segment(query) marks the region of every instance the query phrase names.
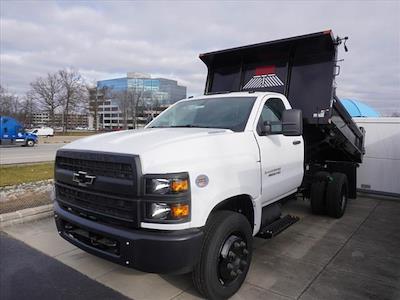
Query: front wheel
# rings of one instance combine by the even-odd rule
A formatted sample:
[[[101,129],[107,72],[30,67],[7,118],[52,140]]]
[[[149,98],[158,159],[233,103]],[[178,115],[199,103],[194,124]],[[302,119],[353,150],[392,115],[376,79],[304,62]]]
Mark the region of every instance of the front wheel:
[[[200,260],[194,268],[192,275],[194,285],[205,298],[210,299],[224,299],[228,298],[238,291],[246,277],[252,257],[252,229],[246,217],[238,213],[230,211],[217,211],[211,215],[210,220],[207,222]]]
[[[36,143],[32,140],[27,140],[26,142],[26,146],[31,147],[33,147],[35,144]]]

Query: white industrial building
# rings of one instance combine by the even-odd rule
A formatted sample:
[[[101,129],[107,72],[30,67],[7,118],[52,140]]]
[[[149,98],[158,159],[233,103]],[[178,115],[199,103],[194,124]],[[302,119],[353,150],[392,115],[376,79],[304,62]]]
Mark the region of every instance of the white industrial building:
[[[358,169],[357,179],[358,181],[357,186],[360,191],[371,193],[377,193],[400,197],[400,118],[378,117],[361,117],[357,118],[353,118],[357,125],[366,129],[365,147],[366,151],[363,162]]]

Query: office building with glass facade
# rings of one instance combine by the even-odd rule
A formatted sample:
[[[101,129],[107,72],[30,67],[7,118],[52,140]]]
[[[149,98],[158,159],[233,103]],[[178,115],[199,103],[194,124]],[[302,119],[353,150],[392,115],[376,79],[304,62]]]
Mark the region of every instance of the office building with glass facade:
[[[156,101],[161,105],[170,105],[179,100],[186,98],[186,87],[178,85],[177,81],[164,78],[151,78],[151,76],[147,74],[135,73],[127,73],[127,77],[121,78],[97,81],[97,89],[106,88],[111,92],[132,91],[137,93],[141,93],[142,97],[147,101]]]
[[[180,85],[174,80],[163,78],[152,78],[150,75],[138,73],[127,73],[127,77],[97,81],[97,93],[91,95],[91,108],[97,110],[95,126],[99,129],[127,129],[141,127],[151,118],[155,117],[163,110],[172,104],[182,99],[186,98],[186,87]],[[93,101],[96,101],[96,105],[93,105]]]

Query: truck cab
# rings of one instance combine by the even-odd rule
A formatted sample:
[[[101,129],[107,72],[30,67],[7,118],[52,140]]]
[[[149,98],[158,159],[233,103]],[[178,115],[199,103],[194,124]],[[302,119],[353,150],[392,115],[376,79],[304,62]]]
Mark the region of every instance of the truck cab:
[[[252,205],[260,209],[276,200],[296,192],[302,181],[303,172],[304,145],[300,130],[295,137],[292,132],[288,132],[289,128],[281,126],[283,119],[287,113],[295,113],[284,96],[276,93],[262,93],[235,92],[222,95],[213,95],[203,96],[181,101],[167,110],[158,118],[145,127],[149,130],[161,129],[167,131],[173,128],[182,129],[189,133],[198,128],[207,135],[198,142],[194,139],[181,141],[175,152],[180,154],[179,160],[168,161],[168,167],[172,172],[176,172],[176,166],[181,165],[182,152],[178,149],[184,149],[186,169],[195,179],[199,176],[215,187],[224,186],[224,189],[216,189],[208,192],[201,195],[201,199],[192,204],[196,210],[196,215],[192,216],[192,226],[204,226],[213,208],[220,204],[221,199],[227,199],[241,195],[248,195],[252,200]],[[260,222],[252,222],[253,232],[258,233]],[[156,169],[148,171],[160,173],[158,163]],[[193,158],[200,161],[193,165]],[[298,124],[302,123],[299,117]],[[232,159],[236,162],[233,166]],[[163,169],[167,168],[164,164]],[[202,188],[198,190],[203,192]],[[253,217],[254,221],[258,219]]]
[[[363,131],[356,127],[335,100],[333,68],[337,44],[328,31],[315,34],[204,54],[199,57],[209,66],[205,95],[179,101],[163,112],[143,129],[114,132],[91,136],[73,142],[58,150],[55,163],[55,219],[59,233],[64,239],[89,252],[116,263],[148,272],[165,273],[192,273],[193,283],[203,296],[209,299],[224,299],[233,295],[243,284],[251,262],[254,237],[272,238],[297,221],[299,217],[282,214],[281,207],[286,201],[300,196],[309,199],[313,212],[339,218],[344,214],[348,198],[355,197],[355,169],[362,159]]]
[[[38,142],[38,138],[36,134],[31,133],[27,133],[22,125],[15,119],[11,117],[4,116],[0,116],[0,145],[21,145],[25,146],[32,147]]]

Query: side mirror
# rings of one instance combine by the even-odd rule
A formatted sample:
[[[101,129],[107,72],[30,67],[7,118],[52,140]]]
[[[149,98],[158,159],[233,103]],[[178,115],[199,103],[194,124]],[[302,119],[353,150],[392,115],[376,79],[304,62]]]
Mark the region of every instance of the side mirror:
[[[288,136],[298,136],[302,135],[303,131],[302,111],[297,109],[289,109],[291,110],[287,110],[283,111],[282,118],[282,131],[283,135]]]
[[[150,123],[150,122],[154,120],[154,117],[150,115],[149,115],[146,120],[146,125]]]

